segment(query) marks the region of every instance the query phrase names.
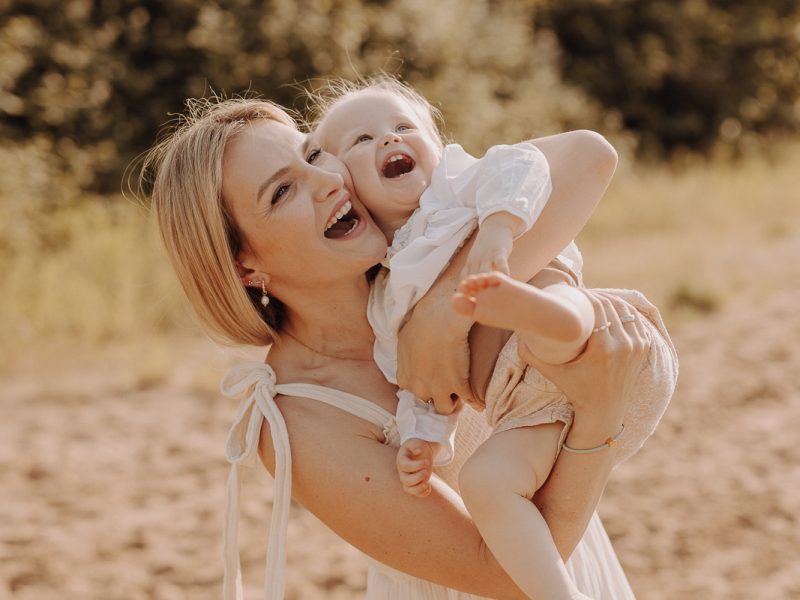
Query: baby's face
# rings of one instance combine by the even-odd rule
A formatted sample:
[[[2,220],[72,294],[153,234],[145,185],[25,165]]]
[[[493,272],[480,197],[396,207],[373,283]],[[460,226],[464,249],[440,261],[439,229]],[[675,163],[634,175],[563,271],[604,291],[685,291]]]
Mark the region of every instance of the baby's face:
[[[326,115],[314,135],[324,150],[335,155],[346,164],[351,174],[356,194],[369,210],[376,221],[384,230],[399,227],[417,207],[420,197],[431,181],[431,175],[440,159],[440,145],[409,103],[403,98],[385,91],[369,90],[339,101]]]

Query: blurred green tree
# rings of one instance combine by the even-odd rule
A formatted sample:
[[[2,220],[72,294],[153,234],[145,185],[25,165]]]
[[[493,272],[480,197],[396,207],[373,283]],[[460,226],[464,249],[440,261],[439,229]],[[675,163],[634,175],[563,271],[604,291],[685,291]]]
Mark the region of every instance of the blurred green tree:
[[[735,145],[746,143],[756,135],[778,132],[796,133],[800,127],[800,4],[795,0],[551,0],[539,15],[538,25],[555,31],[562,49],[562,72],[565,78],[580,86],[608,108],[620,111],[623,126],[639,134],[641,154],[658,156],[681,148],[705,152],[718,141]]]
[[[586,100],[578,91],[561,88],[555,67],[557,51],[549,34],[534,40],[532,25],[536,2],[514,3],[410,0],[375,2],[352,0],[223,0],[212,3],[177,0],[17,0],[0,4],[0,136],[24,146],[36,139],[37,156],[46,153],[84,189],[102,192],[119,191],[121,172],[134,156],[151,145],[169,114],[181,111],[185,99],[215,92],[230,94],[251,90],[287,106],[297,105],[299,92],[293,81],[316,83],[313,78],[402,69],[407,80],[443,103],[450,127],[466,145],[478,149],[498,140],[494,136],[515,139],[585,119]]]
[[[409,0],[218,0],[212,3],[184,0],[0,0],[0,144],[31,156],[31,171],[46,161],[47,171],[61,171],[80,189],[105,193],[119,190],[122,171],[136,155],[151,145],[160,126],[191,97],[253,91],[287,106],[302,106],[294,81],[316,86],[318,77],[366,75],[380,69],[397,72],[442,107],[450,134],[476,153],[491,144],[572,127],[594,127],[608,134],[623,126],[638,133],[645,152],[669,152],[676,148],[706,149],[718,139],[739,144],[753,134],[797,130],[800,111],[798,31],[800,27],[797,2],[790,0],[521,0],[517,1]],[[49,191],[38,201],[53,204],[66,197],[60,184],[40,187]]]

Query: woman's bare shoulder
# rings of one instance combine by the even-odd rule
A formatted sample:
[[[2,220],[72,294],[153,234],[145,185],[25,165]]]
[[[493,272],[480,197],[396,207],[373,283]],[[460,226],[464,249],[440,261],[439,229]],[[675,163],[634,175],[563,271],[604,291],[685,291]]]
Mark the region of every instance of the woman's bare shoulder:
[[[293,462],[300,464],[320,449],[320,440],[325,438],[325,446],[345,444],[354,436],[374,438],[376,442],[382,442],[382,432],[380,428],[343,410],[306,397],[278,394],[274,399],[286,425]],[[266,418],[262,424],[259,446],[259,454],[262,462],[270,473],[274,475],[275,459],[271,428]]]

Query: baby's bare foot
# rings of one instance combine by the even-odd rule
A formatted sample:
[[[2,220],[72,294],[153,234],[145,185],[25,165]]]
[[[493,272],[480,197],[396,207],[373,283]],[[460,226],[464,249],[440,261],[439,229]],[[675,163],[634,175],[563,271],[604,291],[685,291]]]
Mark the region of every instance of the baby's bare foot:
[[[576,335],[577,316],[572,310],[566,309],[554,296],[531,285],[519,282],[500,272],[490,272],[470,276],[461,281],[452,299],[453,308],[457,313],[470,318],[481,324],[549,338],[555,340],[571,341]]]

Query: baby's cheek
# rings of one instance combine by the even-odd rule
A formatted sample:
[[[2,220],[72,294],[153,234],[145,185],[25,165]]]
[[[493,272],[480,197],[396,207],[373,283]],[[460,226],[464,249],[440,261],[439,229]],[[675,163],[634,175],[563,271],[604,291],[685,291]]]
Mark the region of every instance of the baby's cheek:
[[[351,158],[346,158],[343,162],[347,168],[356,189],[361,189],[367,192],[370,182],[369,172],[368,169],[373,168],[374,170],[374,166],[367,164],[367,160],[362,160]]]

